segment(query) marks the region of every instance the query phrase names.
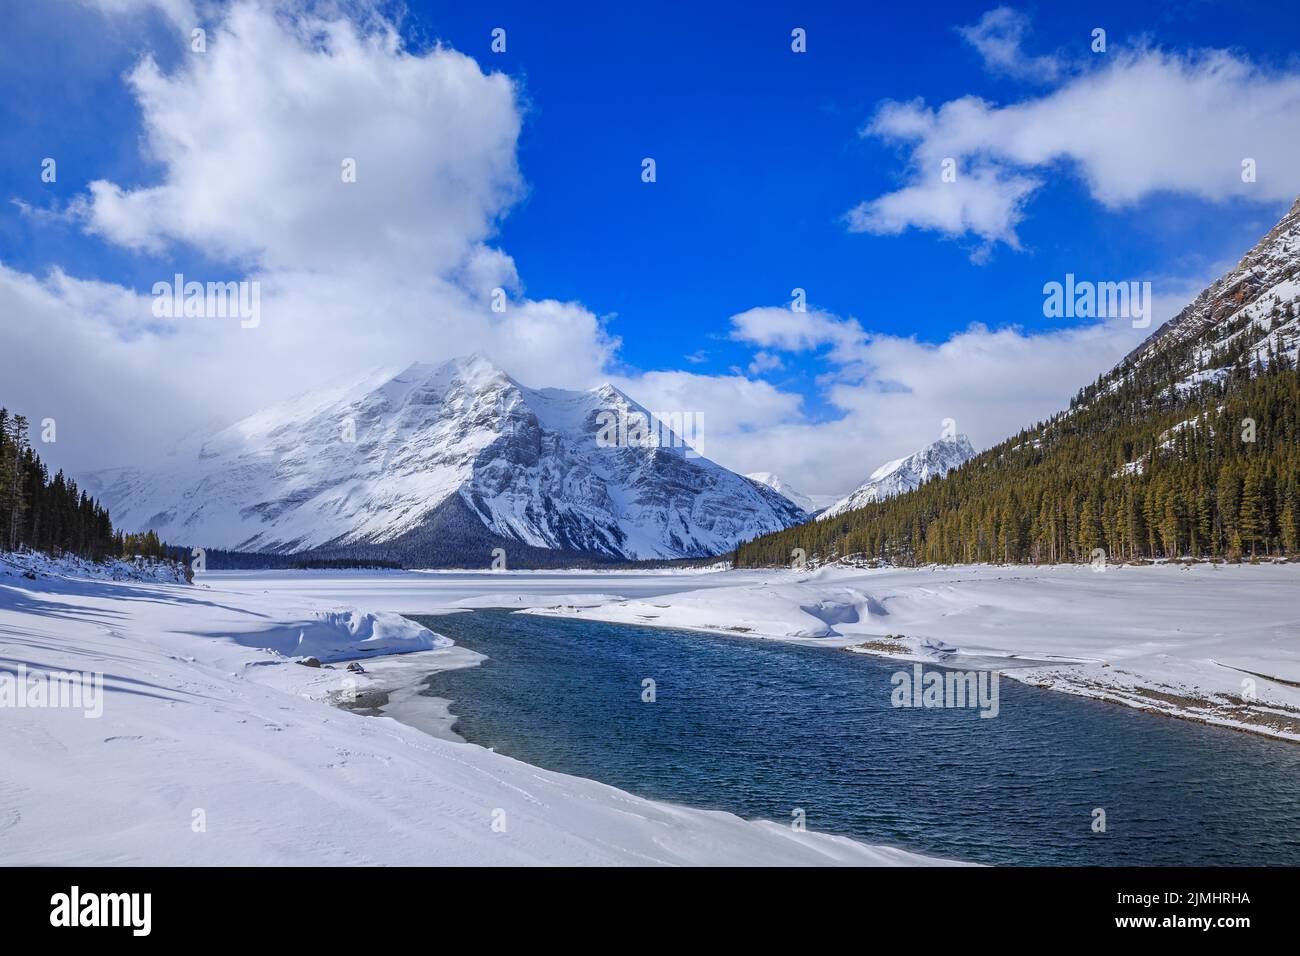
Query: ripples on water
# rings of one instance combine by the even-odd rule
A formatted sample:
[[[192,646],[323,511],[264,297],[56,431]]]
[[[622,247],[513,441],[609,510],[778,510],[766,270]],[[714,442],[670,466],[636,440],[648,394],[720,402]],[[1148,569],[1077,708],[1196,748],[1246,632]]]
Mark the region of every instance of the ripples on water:
[[[424,693],[450,699],[462,737],[536,765],[605,782],[647,797],[788,823],[796,806],[806,811],[807,827],[928,853],[994,864],[1275,865],[1300,863],[1300,747],[1002,681],[999,717],[980,720],[977,710],[897,709],[890,705],[891,675],[911,665],[821,648],[745,638],[482,611],[415,619],[490,657],[482,666],[432,675]],[[1092,810],[1106,811],[1107,833],[1092,833]],[[656,703],[642,703],[642,680],[656,681]]]

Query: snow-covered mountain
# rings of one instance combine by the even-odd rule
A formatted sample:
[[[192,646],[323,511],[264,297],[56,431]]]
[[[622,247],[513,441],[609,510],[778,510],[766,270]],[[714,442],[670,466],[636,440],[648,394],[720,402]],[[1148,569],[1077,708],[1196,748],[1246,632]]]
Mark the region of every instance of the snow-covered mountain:
[[[743,476],[773,489],[810,515],[814,515],[819,511],[838,500],[837,496],[815,495],[807,495],[789,485],[779,476],[770,472],[753,472]]]
[[[175,452],[169,465],[154,470],[120,469],[91,476],[88,486],[110,509],[115,525],[130,530],[153,529],[168,542],[238,551],[362,555],[433,565],[487,566],[493,547],[505,547],[508,561],[528,562],[554,553],[622,558],[706,557],[727,551],[740,541],[805,520],[804,512],[777,492],[758,485],[687,449],[674,433],[662,430],[658,447],[613,422],[635,423],[649,412],[610,384],[586,392],[523,387],[479,354],[436,366],[416,364],[395,375],[378,373],[348,388],[308,395],[266,410]]]
[[[941,477],[975,456],[976,451],[963,433],[951,439],[942,439],[911,455],[886,463],[875,470],[862,485],[817,516],[817,520],[823,520],[914,489],[933,477]]]
[[[1177,362],[1184,377],[1174,387],[1180,392],[1188,392],[1201,382],[1224,380],[1237,359],[1245,355],[1248,366],[1258,362],[1268,365],[1271,351],[1278,348],[1294,361],[1300,352],[1300,198],[1281,219],[1231,270],[1203,290],[1183,311],[1158,329],[1107,376],[1104,384],[1112,390],[1132,378],[1133,374],[1160,361]]]

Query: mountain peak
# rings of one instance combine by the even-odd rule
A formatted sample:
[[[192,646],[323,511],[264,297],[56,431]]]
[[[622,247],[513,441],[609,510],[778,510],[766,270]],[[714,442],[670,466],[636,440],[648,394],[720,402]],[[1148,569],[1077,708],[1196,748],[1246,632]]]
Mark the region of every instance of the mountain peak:
[[[449,377],[472,378],[506,374],[482,351],[475,351],[464,355],[456,356],[438,363],[415,361],[393,377],[405,380],[422,380],[434,377]]]
[[[1232,339],[1245,331],[1253,354],[1266,354],[1269,336],[1278,331],[1271,322],[1274,313],[1283,308],[1291,310],[1280,316],[1284,331],[1295,333],[1294,286],[1300,243],[1300,196],[1285,215],[1239,261],[1234,268],[1206,287],[1178,314],[1155,330],[1108,375],[1124,376],[1153,357],[1181,347],[1196,348],[1198,357],[1183,360],[1188,376],[1180,386],[1191,388],[1208,376],[1221,377],[1222,370],[1209,371],[1194,367],[1204,358],[1210,358],[1216,350],[1226,352],[1241,346]]]
[[[612,385],[592,391],[524,387],[513,380],[480,352],[435,364],[415,363],[383,379],[373,373],[348,388],[307,394],[291,403],[269,408],[223,431],[221,441],[207,440],[195,455],[178,455],[166,468],[109,473],[94,485],[123,528],[154,531],[179,544],[243,551],[363,555],[427,566],[483,567],[495,547],[506,548],[513,561],[542,560],[546,552],[619,558],[707,557],[730,551],[740,541],[802,521],[806,515],[787,499],[699,456],[599,439],[601,410],[645,411]]]
[[[826,503],[825,496],[821,496],[821,500],[797,490],[779,476],[770,472],[747,473],[744,477],[770,488],[793,503],[809,515],[817,513]]]
[[[914,489],[932,478],[941,477],[975,456],[976,452],[966,434],[958,433],[950,437],[940,438],[914,453],[885,463],[875,470],[862,485],[850,494],[828,508],[818,516],[818,520],[823,520]]]
[[[627,405],[636,410],[647,411],[642,405],[617,386],[607,381],[590,390],[590,394],[593,394],[604,399]]]

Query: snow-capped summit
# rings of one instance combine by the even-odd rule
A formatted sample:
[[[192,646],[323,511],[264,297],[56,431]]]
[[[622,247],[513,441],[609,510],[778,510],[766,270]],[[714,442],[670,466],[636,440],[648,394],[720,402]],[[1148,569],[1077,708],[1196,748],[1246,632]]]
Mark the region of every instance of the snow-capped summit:
[[[838,500],[838,496],[814,495],[808,495],[794,488],[777,475],[770,472],[747,473],[744,477],[773,489],[810,515],[814,515],[822,509]]]
[[[818,520],[823,520],[914,489],[933,477],[942,477],[976,455],[975,450],[965,434],[959,434],[950,439],[942,439],[911,455],[888,462],[876,469],[861,486],[817,516]]]
[[[479,354],[435,365],[414,364],[398,373],[375,373],[346,388],[312,393],[260,412],[179,451],[158,470],[121,469],[93,475],[88,484],[110,509],[116,526],[131,530],[153,529],[168,542],[241,551],[362,555],[433,565],[487,566],[493,547],[505,547],[509,560],[537,559],[542,551],[642,559],[708,556],[725,552],[742,540],[804,520],[806,515],[785,498],[695,454],[673,430],[643,428],[651,413],[610,384],[584,392],[523,386]]]

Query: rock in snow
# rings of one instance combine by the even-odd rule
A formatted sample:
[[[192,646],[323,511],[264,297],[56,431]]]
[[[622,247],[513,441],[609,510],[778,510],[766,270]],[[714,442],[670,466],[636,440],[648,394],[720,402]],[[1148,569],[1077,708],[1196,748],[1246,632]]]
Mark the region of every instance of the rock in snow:
[[[610,384],[587,391],[526,388],[477,354],[436,366],[416,364],[397,374],[378,373],[346,389],[311,394],[266,410],[177,451],[168,465],[157,469],[120,469],[92,475],[86,484],[112,512],[115,524],[130,530],[152,529],[170,543],[243,551],[363,555],[423,564],[487,565],[494,546],[519,555],[529,549],[630,559],[700,557],[724,553],[743,540],[806,520],[805,512],[786,498],[693,453],[671,432],[659,446],[598,440],[611,419],[628,420],[649,412]]]

